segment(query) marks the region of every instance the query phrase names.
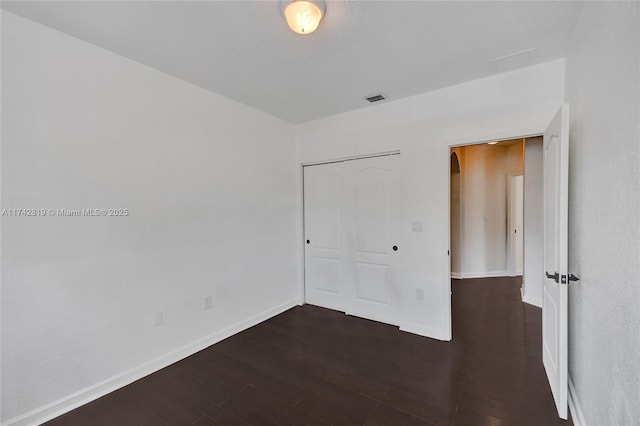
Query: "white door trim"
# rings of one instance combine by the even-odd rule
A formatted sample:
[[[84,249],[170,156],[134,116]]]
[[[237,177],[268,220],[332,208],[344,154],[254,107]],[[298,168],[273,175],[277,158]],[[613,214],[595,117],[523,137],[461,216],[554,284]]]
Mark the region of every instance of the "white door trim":
[[[514,198],[514,189],[513,187],[516,177],[521,176],[524,178],[524,173],[520,172],[511,172],[507,174],[508,201],[507,222],[508,233],[507,246],[508,259],[507,260],[507,271],[508,275],[513,276],[523,275],[523,269],[518,270],[515,264],[514,251],[514,245],[516,238],[513,231],[515,225],[514,221],[516,217],[516,208]],[[523,193],[523,200],[524,202],[524,179],[522,189]],[[524,263],[524,259],[522,257],[522,267]],[[519,231],[524,233],[524,228]],[[524,209],[523,203],[520,207]],[[524,249],[524,243],[522,248]]]

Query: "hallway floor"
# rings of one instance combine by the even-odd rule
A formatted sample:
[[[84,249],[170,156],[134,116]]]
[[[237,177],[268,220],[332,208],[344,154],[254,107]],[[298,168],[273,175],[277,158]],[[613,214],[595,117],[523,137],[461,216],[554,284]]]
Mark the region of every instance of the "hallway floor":
[[[276,424],[393,425],[519,426],[569,425],[573,423],[558,419],[541,360],[541,310],[520,302],[520,279],[516,278],[453,280],[453,342],[443,342],[402,332],[395,327],[308,305],[292,309],[119,390],[53,420],[48,425],[262,425]]]

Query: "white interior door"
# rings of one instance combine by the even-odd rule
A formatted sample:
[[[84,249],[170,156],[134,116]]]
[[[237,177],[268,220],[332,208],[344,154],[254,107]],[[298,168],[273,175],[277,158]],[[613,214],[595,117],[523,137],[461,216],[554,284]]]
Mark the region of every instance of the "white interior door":
[[[397,293],[395,265],[401,249],[396,239],[398,234],[399,204],[398,154],[319,165],[304,167],[305,266],[305,301],[311,304],[343,311],[349,314],[392,324],[397,324],[395,312]]]
[[[344,246],[343,206],[344,196],[344,176],[342,163],[335,163],[308,167],[304,167],[304,211],[305,233],[305,300],[307,303],[344,311],[345,294],[344,281],[345,270],[344,259],[346,252]]]
[[[349,264],[351,297],[347,306],[347,313],[396,325],[395,301],[398,297],[395,272],[395,265],[399,252],[398,239],[399,198],[398,155],[357,160],[346,163],[347,217],[345,221],[348,225]]]
[[[524,204],[524,182],[523,175],[513,175],[511,179],[510,199],[511,201],[510,212],[511,253],[511,265],[512,275],[523,275],[524,239],[524,220],[523,216]]]
[[[568,105],[564,104],[557,113],[545,131],[543,140],[544,146],[544,272],[545,276],[543,290],[543,359],[544,365],[559,415],[563,419],[567,419],[568,365],[568,211],[568,137],[569,112]]]

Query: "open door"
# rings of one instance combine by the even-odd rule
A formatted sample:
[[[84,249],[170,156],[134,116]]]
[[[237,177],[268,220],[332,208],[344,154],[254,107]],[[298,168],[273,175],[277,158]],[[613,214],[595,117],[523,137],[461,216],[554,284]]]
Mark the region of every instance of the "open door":
[[[568,156],[569,108],[566,103],[558,111],[546,130],[543,137],[544,149],[544,270],[545,276],[543,290],[543,361],[560,419],[567,419],[568,367],[568,200]]]

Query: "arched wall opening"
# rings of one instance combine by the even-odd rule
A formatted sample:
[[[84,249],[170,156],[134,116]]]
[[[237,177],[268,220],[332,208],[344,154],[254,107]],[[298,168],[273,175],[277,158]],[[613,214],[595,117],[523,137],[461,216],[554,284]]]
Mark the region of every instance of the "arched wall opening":
[[[461,178],[461,173],[460,162],[457,153],[453,152],[450,157],[450,192],[450,255],[451,271],[453,275],[461,272],[461,255],[460,251],[461,231]]]

